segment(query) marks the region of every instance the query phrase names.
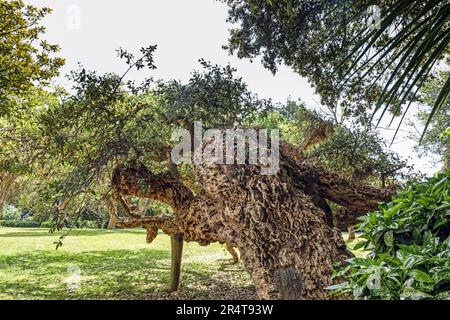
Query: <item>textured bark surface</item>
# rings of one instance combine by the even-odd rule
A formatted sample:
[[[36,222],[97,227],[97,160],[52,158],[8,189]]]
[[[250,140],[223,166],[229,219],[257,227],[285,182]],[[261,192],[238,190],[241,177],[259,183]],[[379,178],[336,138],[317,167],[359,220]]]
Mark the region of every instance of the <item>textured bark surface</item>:
[[[326,287],[332,284],[331,276],[334,262],[341,262],[352,255],[346,249],[340,231],[332,226],[331,211],[325,199],[332,201],[352,211],[365,212],[375,209],[379,202],[389,200],[389,191],[379,190],[352,182],[322,168],[309,164],[301,152],[289,145],[283,143],[280,147],[280,171],[275,175],[260,175],[260,165],[200,165],[195,167],[195,174],[202,187],[201,191],[195,195],[181,181],[176,171],[157,175],[141,165],[128,167],[118,166],[114,171],[112,179],[115,200],[124,208],[128,218],[119,218],[114,206],[110,205],[110,217],[118,227],[144,226],[147,230],[147,241],[151,242],[156,236],[159,228],[169,235],[181,235],[185,241],[195,241],[203,245],[218,242],[238,249],[243,263],[255,283],[259,297],[266,299],[325,299],[329,297]],[[131,195],[157,200],[169,204],[173,210],[173,216],[136,217],[121,196]]]

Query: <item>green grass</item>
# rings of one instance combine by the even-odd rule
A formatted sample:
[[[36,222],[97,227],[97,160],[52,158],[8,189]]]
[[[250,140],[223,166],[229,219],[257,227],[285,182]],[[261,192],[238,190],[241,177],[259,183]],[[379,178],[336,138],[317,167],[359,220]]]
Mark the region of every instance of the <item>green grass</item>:
[[[174,299],[181,298],[194,299],[255,298],[254,289],[248,276],[243,270],[241,264],[233,265],[228,254],[220,244],[213,244],[204,248],[194,243],[185,243],[182,268],[181,288],[179,292],[167,293],[170,267],[170,237],[160,233],[151,245],[145,242],[145,230],[136,229],[130,230],[73,230],[63,242],[63,246],[56,250],[54,242],[65,232],[50,234],[47,229],[0,228],[0,299]],[[80,270],[79,286],[72,288],[67,284],[74,278],[73,273]]]
[[[188,299],[255,299],[254,288],[248,275],[240,264],[231,264],[231,258],[221,245],[215,244],[205,247],[200,246],[195,243],[185,243],[183,256],[181,286],[179,292],[167,293],[170,267],[170,238],[162,233],[150,244],[145,243],[145,230],[138,229],[120,230],[74,230],[63,240],[63,246],[56,250],[54,242],[68,230],[52,234],[45,229],[10,228],[0,227],[0,299]],[[72,288],[69,285],[75,271],[80,270],[79,286]],[[359,240],[347,241],[347,245],[352,248]],[[355,256],[364,256],[363,252],[354,250]]]
[[[348,240],[348,233],[344,232],[343,235],[347,248],[356,256],[354,257],[362,258],[366,257],[369,252],[362,249],[360,249],[354,250],[354,247],[361,241],[363,241],[358,238],[358,236],[357,234],[356,239],[352,240]]]

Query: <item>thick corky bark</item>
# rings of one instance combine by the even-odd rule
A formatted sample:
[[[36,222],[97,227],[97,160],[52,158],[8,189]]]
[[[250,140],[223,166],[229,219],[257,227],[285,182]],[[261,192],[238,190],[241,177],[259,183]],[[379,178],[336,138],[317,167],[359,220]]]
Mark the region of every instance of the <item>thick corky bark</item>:
[[[226,166],[216,165],[211,167],[197,167],[199,177],[208,187],[208,195],[223,208],[223,223],[225,229],[234,230],[237,244],[243,263],[251,275],[261,298],[274,299],[288,296],[292,298],[321,299],[329,297],[325,287],[332,284],[331,277],[333,261],[342,261],[350,256],[338,230],[329,227],[325,222],[325,213],[311,202],[310,197],[294,187],[290,173],[282,166],[277,176],[260,176],[258,166]],[[291,276],[290,283],[300,289],[295,296],[285,293],[283,283],[278,282],[275,274],[286,273],[283,279]],[[284,272],[285,269],[291,269],[288,273]]]
[[[112,216],[117,227],[144,226],[147,230],[147,241],[153,241],[159,228],[169,235],[179,235],[186,241],[195,241],[203,245],[218,242],[237,248],[244,265],[253,278],[259,297],[269,299],[324,299],[329,297],[326,287],[332,284],[331,276],[334,262],[341,262],[352,255],[346,249],[340,231],[332,226],[331,211],[325,198],[353,211],[366,212],[375,208],[379,202],[387,200],[389,193],[352,182],[322,168],[310,165],[299,151],[289,145],[282,144],[280,152],[280,171],[275,175],[260,175],[260,165],[200,165],[195,167],[195,173],[202,187],[202,191],[195,195],[182,183],[178,175],[172,172],[156,175],[141,165],[130,167],[118,166],[112,175],[112,186],[116,195],[131,195],[153,199],[167,203],[173,208],[174,215],[139,218],[134,218],[132,213],[127,219],[120,219],[113,211]]]
[[[353,212],[369,212],[377,209],[379,204],[389,200],[391,195],[388,190],[380,192],[380,190],[369,186],[365,186],[341,177],[337,174],[329,171],[320,170],[318,176],[318,191],[323,197],[344,207]]]
[[[132,195],[143,198],[147,198],[160,201],[168,204],[173,208],[177,208],[183,205],[183,203],[191,200],[193,195],[189,188],[182,184],[178,176],[171,172],[159,174],[154,174],[141,164],[137,164],[131,167],[116,166],[112,176],[112,186],[121,193],[128,195]]]

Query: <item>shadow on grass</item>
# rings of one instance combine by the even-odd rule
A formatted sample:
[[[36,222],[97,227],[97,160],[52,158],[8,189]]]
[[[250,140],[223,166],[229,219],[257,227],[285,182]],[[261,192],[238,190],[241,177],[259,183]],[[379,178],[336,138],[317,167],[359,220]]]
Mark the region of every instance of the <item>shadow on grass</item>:
[[[181,295],[187,299],[223,299],[227,297],[239,297],[243,292],[251,295],[254,290],[239,265],[232,265],[218,261],[210,263],[188,262],[183,263],[182,268],[181,290],[177,293],[171,294],[166,291],[170,275],[170,250],[140,249],[138,250],[116,250],[90,251],[78,253],[59,251],[37,251],[9,256],[0,256],[0,299],[167,299],[171,299]],[[70,291],[67,284],[70,274],[71,267],[79,267],[80,275],[79,288]]]
[[[102,298],[113,298],[116,292],[139,296],[142,291],[151,292],[165,287],[168,280],[170,264],[170,252],[161,250],[143,249],[139,250],[111,250],[76,253],[39,251],[11,256],[0,256],[0,292],[3,298],[48,299],[87,298],[91,299]],[[80,289],[73,292],[68,291],[67,280],[74,275],[70,273],[74,266],[80,269]]]

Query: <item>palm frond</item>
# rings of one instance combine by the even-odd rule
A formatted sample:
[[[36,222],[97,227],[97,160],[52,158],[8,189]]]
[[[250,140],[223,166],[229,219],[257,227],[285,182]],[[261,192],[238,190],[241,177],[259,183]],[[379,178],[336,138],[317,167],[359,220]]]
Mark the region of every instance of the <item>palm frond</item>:
[[[357,81],[352,85],[357,85],[375,73],[375,80],[371,80],[372,85],[381,85],[383,88],[373,111],[372,119],[381,111],[378,124],[390,110],[394,116],[403,113],[399,126],[400,127],[411,105],[436,63],[442,59],[450,46],[450,5],[449,0],[400,0],[385,8],[379,27],[373,30],[367,30],[354,40],[355,45],[347,56],[342,60],[342,65],[346,64],[350,66],[342,79],[343,84],[353,78],[363,70]],[[440,108],[450,93],[450,78],[441,89],[427,121],[421,139],[427,129],[434,115]],[[409,105],[403,110],[405,104]],[[382,82],[383,78],[388,79]]]

